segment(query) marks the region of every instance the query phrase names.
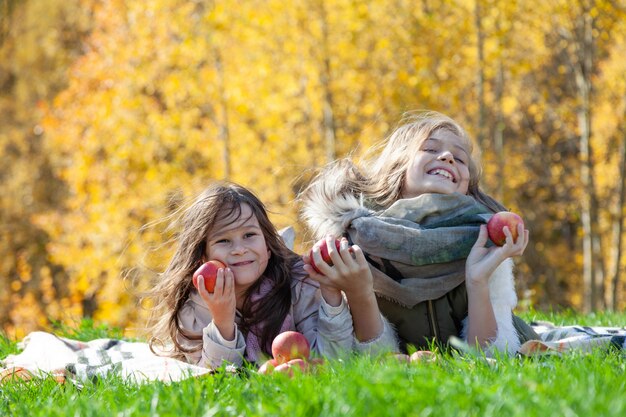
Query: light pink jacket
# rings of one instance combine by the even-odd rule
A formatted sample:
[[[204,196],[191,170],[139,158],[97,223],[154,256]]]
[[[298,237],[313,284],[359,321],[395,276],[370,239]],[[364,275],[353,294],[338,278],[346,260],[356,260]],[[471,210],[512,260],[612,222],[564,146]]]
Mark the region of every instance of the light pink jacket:
[[[327,304],[321,296],[318,283],[308,278],[303,279],[293,279],[291,288],[292,300],[291,313],[295,326],[295,330],[303,334],[310,343],[312,355],[330,358],[337,358],[353,350],[375,354],[380,351],[396,350],[395,334],[386,320],[384,332],[377,338],[366,342],[360,342],[354,337],[352,319],[349,309],[344,299],[340,306],[334,307]],[[179,313],[179,323],[184,330],[202,335],[202,340],[192,341],[179,334],[178,340],[184,347],[196,347],[202,342],[202,349],[185,355],[189,363],[212,368],[219,367],[225,362],[239,366],[244,362],[246,344],[244,336],[237,327],[234,341],[226,341],[213,323],[210,312],[197,291],[192,289],[191,295]],[[236,324],[240,317],[237,311]],[[259,352],[258,357],[264,356]]]

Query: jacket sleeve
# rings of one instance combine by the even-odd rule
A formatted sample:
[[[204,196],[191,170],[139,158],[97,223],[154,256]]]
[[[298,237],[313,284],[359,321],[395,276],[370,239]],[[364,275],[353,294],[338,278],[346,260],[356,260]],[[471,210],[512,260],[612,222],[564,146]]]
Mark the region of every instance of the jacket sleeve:
[[[520,347],[520,339],[513,321],[513,310],[517,303],[517,297],[514,285],[513,266],[513,260],[507,259],[495,270],[489,280],[489,295],[493,310],[497,326],[497,331],[495,339],[490,343],[486,350],[487,355],[492,356],[495,351],[512,354],[518,351]],[[467,335],[468,321],[467,317],[463,322],[462,338],[467,342]]]
[[[327,304],[323,299],[317,283],[309,279],[296,279],[292,289],[292,310],[296,330],[305,335],[311,346],[312,355],[330,358],[336,358],[344,356],[353,349],[353,328],[351,316],[345,300],[342,300],[341,306],[333,307]]]
[[[373,356],[389,352],[399,352],[398,339],[395,331],[387,319],[381,314],[380,316],[383,322],[383,330],[380,335],[370,340],[361,342],[355,336],[354,341],[355,350],[359,353],[366,353]]]
[[[201,348],[189,353],[185,353],[186,359],[189,363],[213,369],[220,367],[224,362],[239,366],[243,363],[243,359],[245,351],[245,340],[241,332],[236,327],[235,332],[235,339],[232,341],[228,341],[223,338],[219,331],[213,323],[209,310],[201,304],[202,300],[198,301],[193,294],[187,301],[181,310],[178,317],[181,326],[185,331],[203,335],[201,340],[190,340],[182,335],[178,335],[178,342],[185,347],[190,348]]]

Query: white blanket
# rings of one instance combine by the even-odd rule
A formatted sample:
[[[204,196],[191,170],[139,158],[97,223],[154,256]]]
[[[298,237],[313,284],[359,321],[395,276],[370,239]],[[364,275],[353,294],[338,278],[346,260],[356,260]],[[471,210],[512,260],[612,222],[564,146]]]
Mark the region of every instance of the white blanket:
[[[626,327],[595,327],[574,325],[568,326],[556,326],[551,323],[545,322],[532,323],[533,330],[540,336],[541,340],[531,340],[524,343],[520,348],[519,352],[524,355],[530,356],[553,353],[563,353],[574,350],[585,352],[590,352],[601,347],[606,349],[613,348],[626,353]]]
[[[133,342],[115,339],[97,339],[86,342],[59,337],[53,334],[44,332],[33,332],[28,335],[18,345],[22,350],[20,354],[9,355],[0,362],[0,369],[5,377],[14,374],[31,374],[36,377],[54,376],[63,380],[67,378],[78,381],[91,380],[111,374],[117,374],[123,379],[137,382],[158,381],[170,382],[211,373],[211,370],[152,353],[147,343]]]

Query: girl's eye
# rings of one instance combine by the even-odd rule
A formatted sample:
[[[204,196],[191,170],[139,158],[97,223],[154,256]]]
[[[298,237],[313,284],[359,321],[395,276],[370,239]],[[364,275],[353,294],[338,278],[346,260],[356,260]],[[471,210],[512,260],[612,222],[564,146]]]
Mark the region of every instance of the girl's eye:
[[[256,236],[257,234],[253,232],[248,232],[250,233],[247,233],[243,236],[246,238],[248,238]]]
[[[433,153],[437,152],[437,150],[430,148],[427,148],[423,149],[423,151],[429,153]]]
[[[457,157],[455,157],[455,161],[459,162],[460,163],[465,165],[466,163],[464,159]]]
[[[228,239],[220,239],[215,241],[215,244],[221,244],[228,243]]]

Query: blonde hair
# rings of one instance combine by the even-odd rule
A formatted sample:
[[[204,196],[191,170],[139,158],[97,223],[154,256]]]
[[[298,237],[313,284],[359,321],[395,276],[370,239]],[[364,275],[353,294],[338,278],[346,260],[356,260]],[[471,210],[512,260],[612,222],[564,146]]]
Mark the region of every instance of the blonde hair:
[[[372,147],[359,164],[355,164],[348,158],[336,161],[324,168],[303,193],[303,199],[307,200],[307,193],[321,182],[328,181],[341,181],[341,185],[336,187],[342,193],[351,193],[359,197],[367,207],[377,211],[385,209],[401,198],[406,174],[413,157],[423,143],[438,129],[448,130],[460,138],[469,156],[468,162],[470,177],[467,194],[471,196],[494,212],[504,210],[503,206],[494,199],[481,191],[479,185],[482,170],[478,161],[479,157],[467,132],[452,118],[434,111],[406,113],[395,130],[385,139]]]

